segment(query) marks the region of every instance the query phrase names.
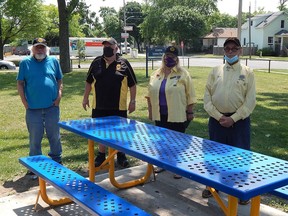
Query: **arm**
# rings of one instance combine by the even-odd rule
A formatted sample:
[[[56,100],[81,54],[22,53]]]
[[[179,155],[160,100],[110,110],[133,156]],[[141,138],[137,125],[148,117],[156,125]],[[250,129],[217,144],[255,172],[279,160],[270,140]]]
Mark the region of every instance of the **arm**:
[[[128,108],[129,114],[135,111],[136,105],[136,85],[135,85],[131,87],[130,88],[130,100]]]
[[[85,111],[86,110],[87,112],[87,106],[90,107],[89,102],[89,95],[91,91],[92,87],[90,83],[86,82],[85,86],[85,90],[83,98],[82,105]]]
[[[147,99],[148,111],[148,117],[151,121],[152,119],[152,108],[151,101],[149,96],[144,97]]]
[[[57,106],[59,106],[61,98],[62,98],[62,95],[63,83],[62,79],[61,79],[57,81],[58,85],[58,96],[56,100],[54,101],[54,105]]]
[[[18,80],[17,83],[17,89],[22,102],[26,110],[27,108],[28,110],[28,104],[25,96],[24,89],[25,82],[22,80]]]
[[[189,104],[186,109],[187,119],[187,120],[191,120],[190,121],[194,119],[194,115],[193,108],[194,104]]]

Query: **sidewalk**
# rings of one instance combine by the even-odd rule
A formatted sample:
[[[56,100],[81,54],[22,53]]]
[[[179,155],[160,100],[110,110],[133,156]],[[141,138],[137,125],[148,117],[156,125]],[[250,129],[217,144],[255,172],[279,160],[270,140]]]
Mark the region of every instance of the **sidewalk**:
[[[222,216],[224,214],[213,198],[206,199],[202,199],[201,194],[205,186],[185,178],[175,180],[172,173],[166,171],[161,173],[156,176],[156,182],[151,177],[151,181],[143,185],[127,189],[119,190],[112,186],[107,178],[107,174],[96,175],[96,182],[103,187],[111,191],[124,198],[153,215],[170,216],[174,215],[181,216],[193,215],[198,216]],[[53,208],[50,207],[40,199],[36,211],[33,210],[38,191],[36,190],[25,192],[14,195],[0,198],[0,205],[1,215],[5,215],[32,216],[36,215],[47,216],[69,216],[73,215],[82,216],[91,215],[74,203]],[[120,182],[132,179],[141,176],[146,170],[146,165],[142,165],[135,167],[121,170],[116,173],[117,178]],[[261,216],[288,216],[288,214],[265,205],[261,205]],[[250,214],[250,205],[238,207],[238,216],[246,216]],[[52,198],[62,197],[55,189],[49,186],[47,190],[48,194]],[[228,197],[225,194],[219,193],[224,198]]]

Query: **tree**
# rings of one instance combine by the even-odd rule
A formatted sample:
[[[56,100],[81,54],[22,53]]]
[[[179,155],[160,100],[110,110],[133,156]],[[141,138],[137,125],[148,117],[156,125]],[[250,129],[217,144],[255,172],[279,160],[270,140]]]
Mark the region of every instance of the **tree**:
[[[283,11],[287,10],[286,5],[286,4],[288,0],[279,0],[279,5],[278,9],[281,11]]]
[[[171,8],[164,11],[163,16],[164,24],[167,28],[166,32],[167,32],[170,38],[168,39],[173,40],[176,40],[180,45],[180,41],[186,41],[186,42],[199,37],[201,35],[203,35],[206,30],[205,20],[203,15],[202,15],[198,12],[185,6],[175,6]]]
[[[4,44],[8,43],[14,40],[18,37],[25,39],[30,39],[35,37],[39,37],[43,36],[45,28],[45,24],[43,16],[43,11],[41,7],[41,2],[38,0],[20,0],[22,1],[14,0],[2,0],[0,3],[0,58],[3,59],[3,48]],[[37,32],[37,36],[35,36],[35,32]]]
[[[58,4],[59,22],[59,39],[60,59],[60,63],[63,73],[71,72],[70,71],[71,69],[70,64],[69,43],[69,20],[71,20],[71,18],[75,10],[84,1],[80,0],[73,0],[67,1],[67,5],[66,6],[66,1],[62,0],[57,0]]]
[[[141,25],[141,33],[146,40],[146,43],[164,44],[171,40],[172,38],[179,41],[182,37],[187,39],[189,34],[191,39],[198,38],[202,36],[203,30],[207,30],[208,20],[209,16],[214,12],[218,10],[216,4],[218,0],[181,0],[177,1],[171,0],[150,0],[147,5],[143,6],[145,16],[144,21]],[[170,29],[167,28],[167,25],[172,26],[173,29],[178,31],[173,33]],[[191,18],[180,10],[187,12]],[[199,25],[203,28],[202,30],[195,25]],[[195,23],[193,24],[189,23],[194,19]],[[170,25],[171,24],[166,19],[174,23]],[[190,28],[186,28],[188,24]],[[192,31],[196,30],[196,32]]]

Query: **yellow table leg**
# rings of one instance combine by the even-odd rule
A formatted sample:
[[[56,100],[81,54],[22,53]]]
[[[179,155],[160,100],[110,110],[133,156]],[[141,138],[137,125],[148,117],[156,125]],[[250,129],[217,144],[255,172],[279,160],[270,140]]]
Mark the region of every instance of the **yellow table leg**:
[[[238,207],[238,198],[230,195],[228,195],[228,210],[227,215],[230,216],[235,216],[237,215]]]
[[[212,194],[214,198],[220,207],[223,211],[226,216],[228,214],[228,210],[227,206],[226,206],[221,198],[214,188],[208,187],[207,187]]]
[[[89,180],[93,182],[95,182],[95,172],[99,170],[104,168],[108,168],[109,170],[109,178],[112,185],[118,188],[126,188],[135,186],[140,184],[144,184],[149,178],[153,172],[153,165],[149,164],[147,165],[147,169],[145,175],[141,178],[126,182],[120,183],[115,179],[115,164],[114,159],[115,153],[116,155],[118,151],[114,149],[110,148],[108,148],[108,156],[104,162],[102,163],[100,167],[95,168],[94,159],[94,141],[92,140],[88,140],[88,152]]]
[[[89,139],[88,142],[88,162],[89,176],[89,180],[93,182],[95,182],[95,172],[94,155],[94,141],[93,141]]]
[[[117,182],[115,178],[115,167],[114,156],[118,151],[115,150],[111,148],[109,148],[109,156],[112,156],[109,162],[109,175],[110,181],[112,185],[118,188],[127,188],[135,186],[140,184],[144,184],[149,178],[151,175],[153,171],[153,165],[149,164],[147,165],[147,169],[145,175],[142,177],[138,179],[133,180],[121,183]]]
[[[259,216],[260,214],[260,200],[261,202],[260,196],[257,196],[251,199],[251,203],[250,216]]]
[[[66,204],[72,202],[72,200],[66,197],[58,199],[59,200],[52,199],[48,197],[46,189],[46,183],[43,179],[39,177],[39,184],[41,197],[45,203],[46,202],[49,205],[56,206]],[[38,198],[37,201],[38,203]],[[36,206],[37,202],[35,205]]]

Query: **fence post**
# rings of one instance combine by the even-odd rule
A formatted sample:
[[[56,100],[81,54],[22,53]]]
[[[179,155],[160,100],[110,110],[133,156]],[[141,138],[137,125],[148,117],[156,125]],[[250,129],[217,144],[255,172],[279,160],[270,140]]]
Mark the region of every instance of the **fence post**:
[[[269,58],[268,62],[269,61],[268,73],[270,73],[271,65],[271,60]]]
[[[188,56],[188,70],[190,66],[190,58]]]

